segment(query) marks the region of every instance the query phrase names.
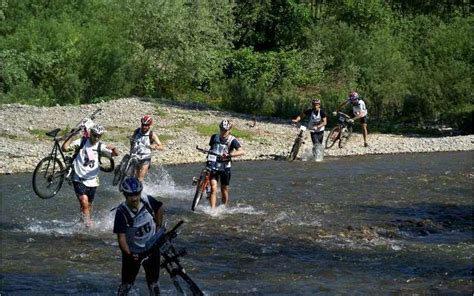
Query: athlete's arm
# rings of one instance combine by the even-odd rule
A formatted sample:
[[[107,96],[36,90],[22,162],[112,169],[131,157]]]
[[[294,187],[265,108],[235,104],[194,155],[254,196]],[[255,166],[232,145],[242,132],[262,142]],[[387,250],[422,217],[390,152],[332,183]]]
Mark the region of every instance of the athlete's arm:
[[[339,112],[340,109],[345,106],[348,102],[347,100],[345,101],[337,107],[336,112]]]
[[[240,147],[235,150],[229,153],[230,156],[233,157],[240,156],[245,154],[245,152],[242,147]]]
[[[129,248],[126,238],[126,234],[124,233],[118,233],[117,235],[119,246],[122,252],[126,254],[127,255],[132,255],[132,254]]]
[[[156,133],[153,133],[152,138],[153,144],[150,145],[150,148],[154,150],[164,150],[164,145],[160,142],[159,138]]]

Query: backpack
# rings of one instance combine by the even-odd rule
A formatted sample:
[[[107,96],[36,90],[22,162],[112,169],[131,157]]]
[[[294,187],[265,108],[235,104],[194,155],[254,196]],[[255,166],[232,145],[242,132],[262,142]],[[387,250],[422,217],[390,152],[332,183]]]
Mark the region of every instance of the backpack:
[[[127,206],[123,203],[118,206],[117,211],[119,211],[124,215],[126,222],[127,227],[129,228],[133,227],[133,218],[128,210],[125,207]],[[155,223],[156,223],[156,218],[153,210],[151,206],[148,201],[142,198],[140,198],[141,202],[143,203],[145,208],[152,216]]]

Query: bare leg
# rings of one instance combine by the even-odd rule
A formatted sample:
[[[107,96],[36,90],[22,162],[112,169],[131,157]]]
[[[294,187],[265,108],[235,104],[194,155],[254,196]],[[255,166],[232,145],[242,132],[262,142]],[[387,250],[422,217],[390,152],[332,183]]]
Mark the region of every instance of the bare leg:
[[[367,125],[366,123],[362,123],[363,134],[364,142],[364,146],[368,145],[367,144],[367,133],[368,135],[367,129]]]
[[[216,207],[217,197],[217,181],[214,179],[212,179],[210,183],[211,183],[211,187],[210,202],[211,208],[215,208]]]
[[[83,219],[83,221],[86,227],[91,227],[92,225],[91,214],[92,208],[92,204],[90,203],[87,195],[81,195],[79,198],[80,205],[81,207],[81,211]]]
[[[229,200],[229,186],[227,185],[221,185],[221,191],[222,199],[222,203],[225,205],[227,205]]]
[[[149,164],[144,164],[146,165],[139,166],[137,169],[136,175],[139,180],[143,182],[144,179],[147,173],[149,168]]]

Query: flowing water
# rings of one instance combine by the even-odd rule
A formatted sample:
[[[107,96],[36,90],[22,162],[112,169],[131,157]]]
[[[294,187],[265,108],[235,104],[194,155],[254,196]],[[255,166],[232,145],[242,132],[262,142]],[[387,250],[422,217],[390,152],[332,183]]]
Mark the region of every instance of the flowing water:
[[[473,236],[473,152],[437,153],[325,158],[323,162],[291,162],[281,161],[235,162],[231,184],[231,206],[211,210],[205,201],[193,213],[190,209],[194,189],[191,184],[192,176],[198,174],[202,165],[154,167],[145,184],[146,193],[158,196],[164,203],[169,228],[180,220],[186,221],[174,245],[189,251],[182,261],[190,275],[208,295],[250,294],[255,295],[385,295],[389,294],[422,295],[431,294],[472,295],[474,241]],[[121,262],[115,236],[112,232],[114,212],[110,210],[122,201],[123,197],[111,184],[111,174],[104,174],[94,204],[94,228],[85,230],[79,223],[79,205],[70,187],[66,185],[54,199],[43,200],[35,196],[31,188],[31,174],[0,176],[1,198],[0,234],[1,240],[0,295],[113,295],[119,285]],[[175,291],[167,275],[162,273],[160,281],[164,294],[174,295]],[[135,295],[148,295],[142,270],[136,281]]]

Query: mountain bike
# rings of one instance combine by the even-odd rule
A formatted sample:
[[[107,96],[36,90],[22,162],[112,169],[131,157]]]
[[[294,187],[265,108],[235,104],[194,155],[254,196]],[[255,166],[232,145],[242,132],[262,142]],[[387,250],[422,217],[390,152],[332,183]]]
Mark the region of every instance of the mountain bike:
[[[202,198],[205,191],[209,200],[211,191],[210,184],[210,175],[213,170],[208,163],[219,161],[221,156],[220,155],[208,150],[200,148],[196,145],[196,149],[201,152],[207,154],[207,159],[205,167],[201,171],[199,178],[193,177],[193,186],[196,186],[196,190],[194,196],[191,208],[193,212],[197,206]]]
[[[59,142],[64,140],[75,134],[79,133],[83,127],[83,123],[90,119],[91,121],[100,113],[102,109],[98,109],[90,115],[83,118],[72,130],[60,138],[58,134],[61,129],[57,128],[46,133],[46,135],[53,138],[54,143],[51,153],[40,161],[37,165],[33,173],[32,183],[34,192],[42,199],[48,199],[54,197],[60,190],[65,179],[70,184],[72,183],[71,179],[73,175],[73,157],[67,156],[64,154],[59,144]],[[113,165],[113,161],[111,160],[110,165]]]
[[[187,253],[185,249],[177,250],[172,243],[172,240],[178,236],[177,229],[184,223],[181,219],[169,232],[162,231],[158,232],[153,240],[149,243],[146,244],[150,246],[148,249],[152,250],[151,252],[159,251],[164,260],[162,262],[160,266],[166,270],[170,277],[177,291],[181,295],[205,295],[199,287],[190,277],[186,272],[179,259],[181,257],[186,255]]]
[[[113,185],[115,186],[121,183],[125,177],[130,176],[134,176],[138,167],[140,160],[139,154],[137,150],[133,148],[135,140],[131,139],[131,146],[130,150],[128,154],[124,155],[119,165],[115,168],[114,172]]]
[[[338,125],[331,130],[326,140],[325,147],[329,148],[333,147],[337,140],[339,148],[343,148],[350,138],[352,134],[353,124],[349,120],[351,119],[350,116],[342,112],[334,112],[338,119]]]
[[[304,133],[306,130],[307,129],[306,126],[302,125],[301,125],[299,129],[299,132],[297,136],[294,141],[292,148],[289,155],[289,160],[291,161],[296,159],[299,151],[302,145],[305,143],[303,137]]]

